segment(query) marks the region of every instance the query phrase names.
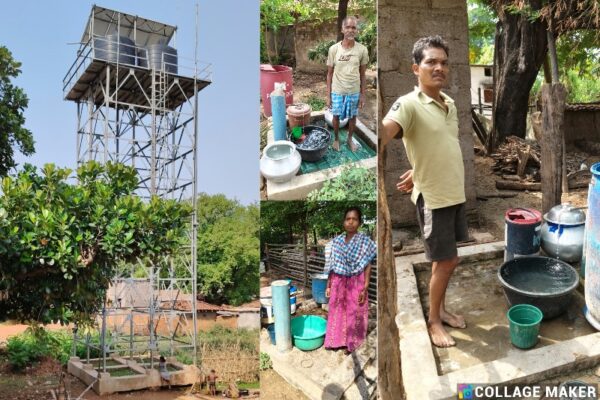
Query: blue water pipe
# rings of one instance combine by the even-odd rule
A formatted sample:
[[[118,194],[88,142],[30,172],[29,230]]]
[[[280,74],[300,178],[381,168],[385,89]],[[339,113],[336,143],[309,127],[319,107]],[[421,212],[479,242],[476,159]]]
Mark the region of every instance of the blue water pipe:
[[[292,349],[292,345],[290,325],[291,318],[290,309],[290,292],[289,283],[285,280],[279,280],[272,282],[271,287],[272,291],[273,311],[275,323],[275,331],[276,347],[278,351],[285,352]]]
[[[275,141],[282,140],[286,140],[286,114],[285,91],[285,82],[277,82],[274,84],[275,90],[270,94],[272,113],[272,118],[274,138]]]

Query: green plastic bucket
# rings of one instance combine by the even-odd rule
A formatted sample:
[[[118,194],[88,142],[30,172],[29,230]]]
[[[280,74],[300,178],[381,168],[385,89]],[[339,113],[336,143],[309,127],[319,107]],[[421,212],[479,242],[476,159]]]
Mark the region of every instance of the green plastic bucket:
[[[534,306],[527,304],[519,304],[510,308],[507,313],[507,317],[509,321],[510,338],[512,343],[517,347],[524,349],[532,348],[538,341],[539,328],[543,317],[541,310]]]

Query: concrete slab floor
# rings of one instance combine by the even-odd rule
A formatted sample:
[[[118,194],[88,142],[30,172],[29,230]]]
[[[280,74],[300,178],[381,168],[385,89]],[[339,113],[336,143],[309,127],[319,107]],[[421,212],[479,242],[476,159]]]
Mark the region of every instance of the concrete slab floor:
[[[597,368],[600,363],[600,332],[585,334],[569,339],[559,340],[554,343],[542,343],[536,348],[525,351],[509,351],[506,355],[487,362],[483,361],[442,375],[438,372],[438,363],[427,332],[426,323],[420,297],[416,273],[427,270],[430,264],[425,259],[423,254],[401,256],[395,259],[398,284],[398,313],[396,320],[399,330],[400,347],[402,362],[402,374],[405,385],[406,399],[456,399],[458,383],[485,383],[490,385],[521,384],[537,383],[555,379],[563,382],[568,375],[584,369]],[[503,241],[459,248],[459,255],[464,263],[481,263],[487,260],[500,259],[503,252]],[[482,299],[490,293],[478,293]]]
[[[343,350],[327,350],[323,347],[309,352],[304,352],[294,347],[290,351],[283,353],[279,352],[271,343],[264,328],[261,332],[261,351],[267,353],[271,358],[274,370],[293,386],[301,390],[308,398],[321,400],[326,399],[332,400],[341,398],[344,394],[346,399],[358,399],[369,398],[368,393],[374,392],[376,379],[376,331],[370,332],[362,346],[350,355],[346,355]],[[356,379],[362,372],[364,379]]]
[[[439,375],[512,355],[516,355],[529,351],[516,348],[510,343],[509,325],[506,316],[509,307],[504,295],[502,287],[497,277],[498,268],[503,262],[502,258],[459,265],[449,284],[447,294],[447,306],[449,310],[465,316],[468,325],[466,329],[447,328],[457,343],[457,346],[444,349],[433,347]],[[596,332],[584,318],[582,311],[585,301],[580,293],[576,292],[568,311],[555,319],[543,321],[540,328],[540,340],[534,348],[539,348]],[[432,272],[428,269],[416,273],[421,302],[424,307],[424,312],[428,313],[428,283]]]
[[[325,182],[334,178],[340,175],[345,165],[335,167],[310,173],[294,176],[289,182],[277,183],[267,180],[267,198],[270,200],[300,200],[305,198],[312,191],[321,188]],[[357,120],[355,135],[359,137],[369,146],[373,149],[376,149],[377,135],[373,132],[359,120]],[[372,157],[345,164],[375,170],[377,163],[377,156]],[[324,117],[324,111],[311,112],[311,123],[319,123],[323,121]],[[275,140],[272,125],[267,133],[267,143],[271,143]]]

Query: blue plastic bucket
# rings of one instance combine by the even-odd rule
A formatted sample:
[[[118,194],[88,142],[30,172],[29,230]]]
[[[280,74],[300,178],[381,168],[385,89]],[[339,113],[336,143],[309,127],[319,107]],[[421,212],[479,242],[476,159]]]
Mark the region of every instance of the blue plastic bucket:
[[[297,294],[297,289],[295,286],[290,286],[290,310],[292,314],[296,312],[297,299],[296,292]],[[291,281],[290,284],[291,285]]]
[[[327,284],[328,275],[324,274],[311,274],[312,284],[312,295],[316,303],[321,304],[328,304],[328,299],[325,295]]]
[[[273,324],[269,324],[267,327],[267,329],[269,336],[271,344],[275,345],[276,344],[275,331],[275,325]]]
[[[504,261],[508,261],[521,256],[536,255],[540,252],[542,215],[538,210],[527,208],[514,208],[506,211],[505,216],[505,254]]]

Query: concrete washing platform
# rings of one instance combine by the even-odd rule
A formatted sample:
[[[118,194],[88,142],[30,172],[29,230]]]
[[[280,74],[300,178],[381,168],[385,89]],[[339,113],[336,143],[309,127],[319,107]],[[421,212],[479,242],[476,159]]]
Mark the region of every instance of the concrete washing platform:
[[[68,372],[79,379],[87,385],[92,385],[93,391],[100,395],[159,387],[168,383],[162,381],[158,369],[158,359],[155,360],[155,368],[145,367],[134,361],[116,357],[111,359],[106,372],[100,372],[94,368],[94,364],[98,365],[99,359],[91,359],[89,363],[85,363],[78,357],[71,357],[68,363]],[[175,386],[190,385],[198,381],[201,372],[196,366],[179,363],[173,358],[167,358],[167,365],[171,378],[170,384]]]
[[[325,182],[340,175],[345,165],[352,165],[369,169],[375,170],[377,163],[377,156],[368,158],[352,163],[343,165],[332,168],[294,176],[290,181],[282,183],[276,183],[271,181],[267,181],[266,190],[268,200],[303,200],[312,191],[321,188]],[[359,136],[365,143],[373,149],[377,148],[377,135],[357,119],[355,135]],[[311,113],[311,123],[324,120],[324,112],[320,111]],[[274,140],[273,130],[270,129],[267,135],[267,142],[271,144]]]
[[[323,347],[310,352],[303,352],[294,347],[290,351],[283,353],[279,352],[270,342],[265,330],[262,331],[260,345],[261,351],[268,354],[272,362],[273,370],[293,386],[300,390],[311,400],[337,400],[343,398],[347,400],[359,400],[370,399],[376,396],[377,365],[376,354],[376,342],[377,334],[376,330],[372,331],[360,348],[349,355],[345,356],[342,351],[335,351],[327,350]]]
[[[491,385],[540,383],[559,375],[563,376],[574,371],[595,366],[600,362],[600,334],[591,328],[583,319],[580,309],[583,299],[581,294],[576,294],[573,304],[566,314],[553,320],[543,322],[540,332],[540,341],[534,349],[520,350],[510,344],[505,312],[508,308],[501,290],[493,280],[503,253],[504,241],[458,248],[461,264],[449,286],[449,309],[464,313],[468,326],[465,330],[451,329],[450,333],[457,342],[457,347],[448,349],[436,349],[431,344],[423,311],[426,301],[426,286],[429,264],[423,254],[412,255],[396,258],[398,310],[396,321],[399,329],[403,379],[408,400],[417,399],[456,399],[458,383],[483,383]],[[478,298],[480,307],[475,306]]]

